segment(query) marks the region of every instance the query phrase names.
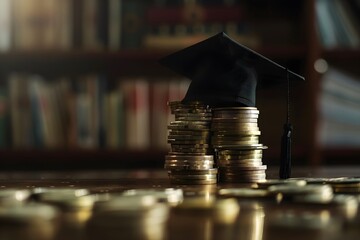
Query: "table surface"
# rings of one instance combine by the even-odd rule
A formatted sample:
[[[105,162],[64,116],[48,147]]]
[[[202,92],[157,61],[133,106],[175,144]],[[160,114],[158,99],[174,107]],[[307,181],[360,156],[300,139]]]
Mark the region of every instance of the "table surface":
[[[279,202],[272,198],[235,198],[237,209],[233,203],[225,206],[211,205],[211,208],[204,207],[209,199],[218,202],[226,202],[224,198],[220,198],[217,194],[220,189],[249,187],[249,185],[237,184],[222,184],[202,186],[177,186],[171,185],[164,170],[146,170],[124,171],[109,170],[109,171],[43,172],[0,172],[0,189],[28,189],[32,191],[39,188],[60,189],[64,188],[77,189],[86,189],[93,193],[107,193],[115,194],[131,189],[142,189],[161,190],[165,188],[179,188],[183,190],[185,198],[184,202],[188,200],[200,199],[204,205],[180,210],[181,208],[162,203],[168,211],[165,218],[150,211],[146,211],[147,216],[154,214],[159,217],[148,218],[131,215],[126,217],[118,215],[108,216],[97,222],[91,221],[94,217],[93,210],[86,208],[66,208],[56,205],[60,213],[56,221],[38,221],[32,220],[30,224],[16,224],[3,217],[1,212],[3,207],[0,201],[0,239],[119,239],[245,239],[360,239],[360,208],[353,204],[313,204],[288,202],[284,201]],[[309,168],[294,168],[292,177],[360,177],[360,166],[355,167]],[[277,179],[277,168],[269,168],[267,172],[267,179]],[[354,199],[360,203],[360,195],[352,195]]]

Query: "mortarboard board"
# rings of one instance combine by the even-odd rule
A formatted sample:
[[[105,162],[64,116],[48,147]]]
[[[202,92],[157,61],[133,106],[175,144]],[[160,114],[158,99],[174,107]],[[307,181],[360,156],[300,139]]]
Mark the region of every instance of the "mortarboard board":
[[[289,81],[294,80],[306,80],[302,76],[290,71],[286,68],[250,49],[238,43],[233,40],[223,32],[221,32],[203,41],[169,55],[160,60],[161,64],[186,77],[192,80],[183,102],[196,101],[200,101],[213,107],[228,107],[245,106],[254,107],[256,98],[256,88],[271,86],[283,82],[287,82],[288,86],[288,104],[287,121],[284,127],[284,132],[281,141],[281,161],[279,174],[280,178],[289,178],[291,173],[291,140],[292,126],[289,122]]]
[[[290,71],[278,64],[254,51],[236,42],[223,32],[221,32],[203,41],[169,55],[160,60],[161,64],[178,73],[192,80],[183,102],[194,101],[201,101],[213,107],[234,106],[247,106],[251,107],[255,106],[256,92],[257,87],[265,87],[288,81],[286,77],[288,72],[288,80],[304,80],[304,77]]]

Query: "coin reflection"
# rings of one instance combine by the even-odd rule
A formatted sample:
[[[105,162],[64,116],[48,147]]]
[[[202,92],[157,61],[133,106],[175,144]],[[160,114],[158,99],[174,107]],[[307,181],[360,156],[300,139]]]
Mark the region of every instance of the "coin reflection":
[[[310,209],[307,211],[298,211],[291,208],[287,208],[284,205],[281,210],[277,209],[267,214],[265,222],[267,234],[271,239],[278,239],[284,237],[292,236],[292,239],[337,239],[341,223],[340,219],[335,218],[331,218],[331,214],[328,210],[314,211]]]
[[[133,239],[156,240],[165,239],[165,227],[168,216],[168,205],[158,202],[156,197],[151,195],[135,196],[120,196],[118,195],[106,201],[100,202],[96,202],[95,205],[93,214],[87,225],[87,239],[120,239],[126,235],[126,239]]]
[[[217,199],[213,196],[199,196],[185,199],[183,203],[172,209],[169,224],[170,239],[228,239],[233,235],[234,231],[233,226],[234,222],[237,218],[239,211],[239,206],[236,200],[232,199]]]
[[[243,239],[260,240],[263,238],[264,224],[264,210],[262,205],[258,202],[249,202],[245,201],[240,203],[241,211],[235,226],[236,232],[236,239]]]

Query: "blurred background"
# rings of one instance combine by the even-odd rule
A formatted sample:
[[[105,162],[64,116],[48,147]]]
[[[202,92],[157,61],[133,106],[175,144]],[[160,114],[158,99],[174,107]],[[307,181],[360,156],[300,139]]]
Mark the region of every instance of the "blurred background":
[[[306,78],[306,82],[291,83],[291,121],[294,125],[293,142],[293,164],[298,165],[360,164],[360,0],[301,0],[296,1],[276,0],[272,1],[252,0],[26,0],[0,0],[0,152],[2,169],[24,169],[151,168],[162,168],[165,155],[169,147],[167,143],[167,125],[172,118],[166,102],[182,100],[190,81],[157,64],[160,58],[223,31],[240,43],[275,61]],[[271,88],[258,90],[257,106],[260,111],[261,142],[270,148],[264,152],[263,162],[268,165],[279,165],[280,140],[286,117],[287,84]]]

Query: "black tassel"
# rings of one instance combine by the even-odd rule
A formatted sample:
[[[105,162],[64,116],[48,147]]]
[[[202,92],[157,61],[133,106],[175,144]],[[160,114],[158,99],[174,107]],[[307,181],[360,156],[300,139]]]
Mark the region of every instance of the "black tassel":
[[[291,177],[291,139],[292,129],[292,125],[287,123],[288,124],[284,124],[284,132],[281,141],[281,155],[280,170],[279,175],[280,179],[286,179]]]
[[[286,179],[291,177],[291,136],[293,128],[291,124],[290,123],[290,87],[289,74],[288,69],[286,69],[287,81],[287,121],[285,125],[284,123],[284,129],[283,135],[281,141],[281,149],[280,164],[280,168],[279,175],[280,179]]]

